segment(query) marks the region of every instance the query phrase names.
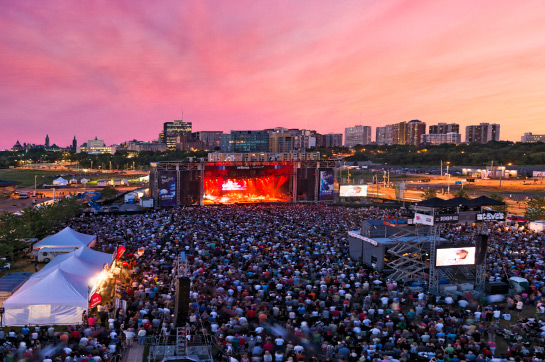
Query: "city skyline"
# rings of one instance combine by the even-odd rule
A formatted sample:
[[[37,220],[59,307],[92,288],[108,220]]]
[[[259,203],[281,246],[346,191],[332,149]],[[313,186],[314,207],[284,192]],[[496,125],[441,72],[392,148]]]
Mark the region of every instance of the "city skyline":
[[[545,70],[541,66],[545,60],[545,2],[532,1],[514,6],[508,1],[380,2],[231,2],[162,2],[155,4],[128,2],[91,2],[83,4],[64,1],[51,1],[39,7],[32,2],[3,1],[0,16],[0,95],[3,135],[0,139],[0,149],[9,149],[17,141],[42,144],[46,133],[59,146],[70,145],[74,135],[80,142],[98,135],[109,145],[131,139],[147,140],[156,139],[162,123],[183,117],[198,131],[256,130],[280,126],[289,128],[314,129],[321,133],[344,133],[344,128],[360,124],[374,127],[418,118],[428,124],[459,123],[461,128],[485,122],[502,124],[502,139],[516,141],[526,132],[545,134],[545,103]]]

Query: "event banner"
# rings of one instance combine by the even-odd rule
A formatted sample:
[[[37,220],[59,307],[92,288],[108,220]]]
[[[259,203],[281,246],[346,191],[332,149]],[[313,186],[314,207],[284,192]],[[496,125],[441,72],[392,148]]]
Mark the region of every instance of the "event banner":
[[[414,223],[417,224],[428,225],[430,226],[434,225],[434,219],[432,215],[423,214],[419,213],[415,213],[414,219]]]
[[[165,172],[159,172],[158,177],[157,184],[158,182],[158,202],[159,206],[176,206],[176,171],[167,171]]]
[[[333,200],[334,182],[334,177],[333,170],[326,170],[320,171],[320,183],[319,196],[319,200]]]
[[[101,303],[102,299],[101,295],[97,293],[96,293],[91,296],[89,304],[89,308],[93,308]]]
[[[476,215],[476,221],[486,222],[499,221],[505,221],[505,214],[504,212],[490,211],[485,211],[487,212],[480,213]]]

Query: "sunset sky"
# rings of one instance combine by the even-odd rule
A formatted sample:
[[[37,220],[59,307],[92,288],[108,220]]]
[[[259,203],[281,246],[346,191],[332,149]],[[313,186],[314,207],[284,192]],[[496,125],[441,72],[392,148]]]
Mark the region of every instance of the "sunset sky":
[[[408,1],[372,0],[344,1],[261,0],[238,1],[112,1],[0,0],[0,149],[10,148],[16,141],[42,143],[47,132],[52,142],[66,147],[75,135],[80,143],[97,136],[110,144],[132,139],[149,140],[157,138],[163,122],[182,118],[193,123],[194,130],[260,129],[278,126],[344,133],[344,127],[362,124],[375,127],[390,123],[420,119],[429,125],[441,122],[459,122],[464,130],[466,125],[484,122],[501,123],[501,139],[519,141],[524,131],[545,134],[545,1],[458,0]]]

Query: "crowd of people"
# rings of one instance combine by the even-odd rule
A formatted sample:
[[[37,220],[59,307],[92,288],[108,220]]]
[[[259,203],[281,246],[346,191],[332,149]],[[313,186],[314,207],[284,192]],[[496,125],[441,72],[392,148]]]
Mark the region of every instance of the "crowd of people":
[[[456,301],[451,296],[440,300],[423,289],[413,288],[350,259],[347,231],[358,229],[363,220],[399,217],[400,211],[374,208],[350,208],[321,205],[239,205],[166,209],[134,215],[86,215],[71,220],[68,225],[77,231],[98,236],[97,251],[113,252],[121,244],[127,249],[121,260],[123,270],[115,280],[112,291],[127,303],[124,309],[111,303],[92,309],[80,326],[72,326],[59,333],[47,328],[29,328],[28,333],[7,331],[3,339],[12,344],[5,347],[4,354],[30,359],[38,343],[44,346],[53,341],[64,342],[47,357],[69,362],[108,361],[123,348],[175,335],[175,280],[181,267],[191,281],[189,316],[189,338],[204,333],[213,340],[215,358],[229,362],[356,361],[518,361],[544,361],[545,311],[542,298],[544,270],[545,236],[519,227],[490,226],[487,277],[492,281],[518,276],[528,279],[531,289],[499,303],[498,299],[484,300],[469,295]],[[454,242],[473,238],[475,226],[444,226],[442,236]],[[176,263],[183,253],[186,263]]]

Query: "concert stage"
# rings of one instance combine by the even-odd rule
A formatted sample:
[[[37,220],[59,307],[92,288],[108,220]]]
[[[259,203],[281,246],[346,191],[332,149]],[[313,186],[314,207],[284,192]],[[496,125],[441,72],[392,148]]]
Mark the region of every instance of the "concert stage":
[[[151,164],[150,181],[150,188],[156,205],[163,207],[187,205],[205,205],[247,203],[296,202],[332,202],[334,197],[335,179],[335,161],[264,161],[260,162],[206,162],[196,163],[174,162],[159,162]]]

